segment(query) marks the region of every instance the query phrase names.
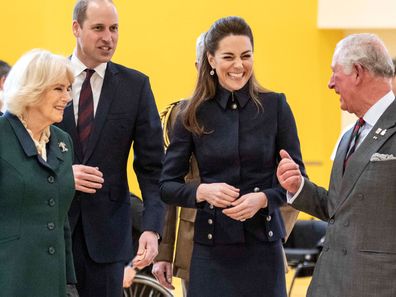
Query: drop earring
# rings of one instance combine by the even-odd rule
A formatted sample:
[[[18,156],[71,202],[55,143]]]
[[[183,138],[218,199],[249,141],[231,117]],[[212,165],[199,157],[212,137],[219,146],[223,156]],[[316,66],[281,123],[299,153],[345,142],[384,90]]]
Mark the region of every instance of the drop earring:
[[[210,70],[210,74],[212,77],[215,73],[214,69],[212,68],[211,72]]]

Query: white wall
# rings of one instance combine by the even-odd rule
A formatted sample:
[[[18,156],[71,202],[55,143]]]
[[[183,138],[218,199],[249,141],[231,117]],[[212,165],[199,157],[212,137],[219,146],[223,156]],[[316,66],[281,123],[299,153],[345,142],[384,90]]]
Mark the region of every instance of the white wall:
[[[359,29],[363,28],[382,29],[396,29],[396,0],[318,0],[318,28],[329,29]]]
[[[396,58],[396,0],[318,0],[318,15],[317,24],[320,29],[342,29],[345,37],[350,34],[367,32],[377,34],[383,40],[387,47],[391,56]],[[356,116],[345,112],[341,112],[341,127],[343,129],[356,121]]]

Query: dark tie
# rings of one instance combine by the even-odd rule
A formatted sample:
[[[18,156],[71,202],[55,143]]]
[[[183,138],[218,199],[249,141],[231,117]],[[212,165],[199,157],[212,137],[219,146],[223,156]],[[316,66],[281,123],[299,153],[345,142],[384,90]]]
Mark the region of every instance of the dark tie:
[[[92,129],[92,125],[94,117],[93,95],[91,87],[90,80],[95,70],[91,69],[85,69],[86,77],[82,85],[80,94],[78,112],[78,117],[77,126],[80,143],[82,146],[83,154],[85,154],[87,143]]]
[[[362,126],[366,123],[365,122],[363,118],[359,118],[355,124],[354,128],[353,129],[352,135],[351,135],[348,147],[349,149],[346,155],[344,162],[344,169],[346,168],[347,164],[347,163],[349,159],[356,149],[357,144],[358,140],[361,130]]]

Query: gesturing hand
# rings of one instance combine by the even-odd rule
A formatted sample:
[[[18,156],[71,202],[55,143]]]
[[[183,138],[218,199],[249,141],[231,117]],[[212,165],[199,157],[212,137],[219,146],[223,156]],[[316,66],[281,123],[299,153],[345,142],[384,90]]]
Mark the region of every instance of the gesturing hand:
[[[284,150],[280,151],[281,160],[278,166],[277,171],[277,176],[278,180],[283,188],[288,191],[292,195],[296,193],[300,187],[302,180],[302,176],[298,164],[294,162],[290,155]]]

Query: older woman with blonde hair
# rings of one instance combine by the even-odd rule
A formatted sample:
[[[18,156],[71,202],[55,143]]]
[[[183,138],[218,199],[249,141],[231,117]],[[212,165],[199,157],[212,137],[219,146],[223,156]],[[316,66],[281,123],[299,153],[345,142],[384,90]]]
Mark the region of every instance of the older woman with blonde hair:
[[[74,79],[73,74],[67,59],[44,50],[32,50],[21,57],[9,73],[4,86],[4,98],[7,108],[4,116],[0,117],[0,284],[1,296],[38,296],[43,297],[66,296],[66,288],[73,289],[68,284],[76,283],[72,258],[70,230],[68,222],[67,213],[74,194],[74,180],[72,170],[73,149],[70,136],[51,124],[62,121],[64,109],[70,100],[70,87]]]

